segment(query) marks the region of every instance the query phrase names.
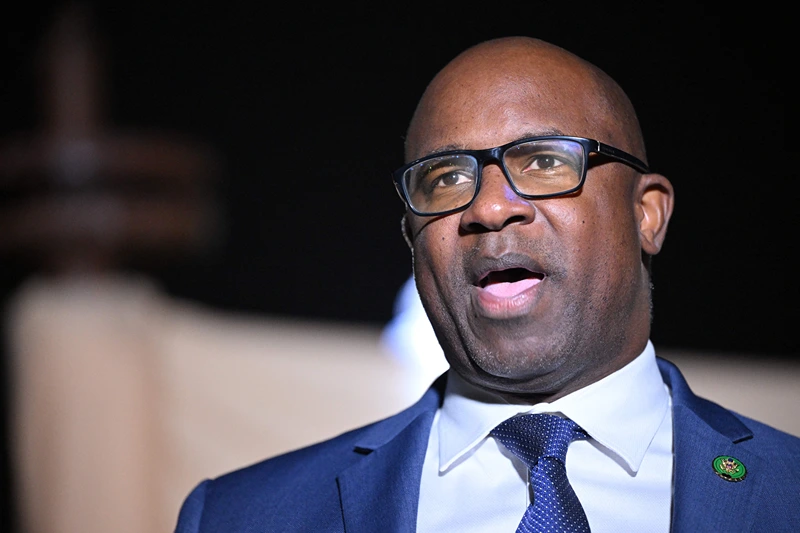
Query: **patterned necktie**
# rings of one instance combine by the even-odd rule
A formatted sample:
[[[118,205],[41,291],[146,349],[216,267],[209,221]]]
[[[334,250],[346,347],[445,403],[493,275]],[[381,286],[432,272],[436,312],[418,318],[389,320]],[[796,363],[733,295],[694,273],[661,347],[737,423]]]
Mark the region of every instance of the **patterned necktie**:
[[[528,507],[517,529],[517,533],[590,532],[587,519],[582,507],[567,478],[565,466],[565,459],[568,446],[574,440],[587,438],[586,434],[574,421],[549,414],[534,414],[513,417],[505,421],[492,430],[492,435],[526,464],[530,472],[530,482],[533,492],[533,502]]]

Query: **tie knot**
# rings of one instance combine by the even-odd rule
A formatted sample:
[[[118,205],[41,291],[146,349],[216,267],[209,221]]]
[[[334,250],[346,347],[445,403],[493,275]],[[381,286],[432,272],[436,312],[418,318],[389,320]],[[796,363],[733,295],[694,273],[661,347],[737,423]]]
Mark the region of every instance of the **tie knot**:
[[[574,440],[587,438],[586,433],[572,420],[549,414],[531,414],[509,418],[493,429],[491,434],[530,467],[534,466],[540,457],[551,457],[559,460],[564,464],[568,446]]]

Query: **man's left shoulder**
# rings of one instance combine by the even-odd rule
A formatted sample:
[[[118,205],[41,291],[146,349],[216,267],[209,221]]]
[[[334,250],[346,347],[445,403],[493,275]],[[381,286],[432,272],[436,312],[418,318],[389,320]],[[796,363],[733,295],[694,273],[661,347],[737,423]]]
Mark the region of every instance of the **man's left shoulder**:
[[[755,419],[745,416],[733,411],[728,411],[735,417],[741,421],[752,433],[752,438],[744,440],[741,444],[747,444],[758,454],[765,458],[769,458],[775,461],[786,462],[789,468],[796,470],[800,473],[800,437],[788,433]]]

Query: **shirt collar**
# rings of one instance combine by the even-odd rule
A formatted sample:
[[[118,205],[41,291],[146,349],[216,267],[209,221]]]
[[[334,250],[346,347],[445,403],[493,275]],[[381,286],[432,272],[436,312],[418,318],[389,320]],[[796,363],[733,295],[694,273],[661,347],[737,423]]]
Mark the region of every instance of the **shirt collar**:
[[[483,442],[497,424],[519,413],[560,413],[576,422],[596,441],[620,457],[632,471],[636,472],[669,407],[669,394],[658,368],[652,343],[649,340],[643,352],[621,369],[590,385],[550,403],[540,403],[532,406],[510,404],[496,395],[468,384],[451,369],[438,422],[439,450],[439,471],[444,472],[465,458]]]

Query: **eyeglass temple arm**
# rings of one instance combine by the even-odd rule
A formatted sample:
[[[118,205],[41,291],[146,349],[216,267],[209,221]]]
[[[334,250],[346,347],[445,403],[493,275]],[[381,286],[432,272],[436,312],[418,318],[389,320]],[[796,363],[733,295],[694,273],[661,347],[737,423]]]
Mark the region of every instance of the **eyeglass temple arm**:
[[[650,171],[646,163],[628,153],[614,147],[598,141],[597,144],[597,152],[622,162],[626,163],[642,173],[649,173]]]

